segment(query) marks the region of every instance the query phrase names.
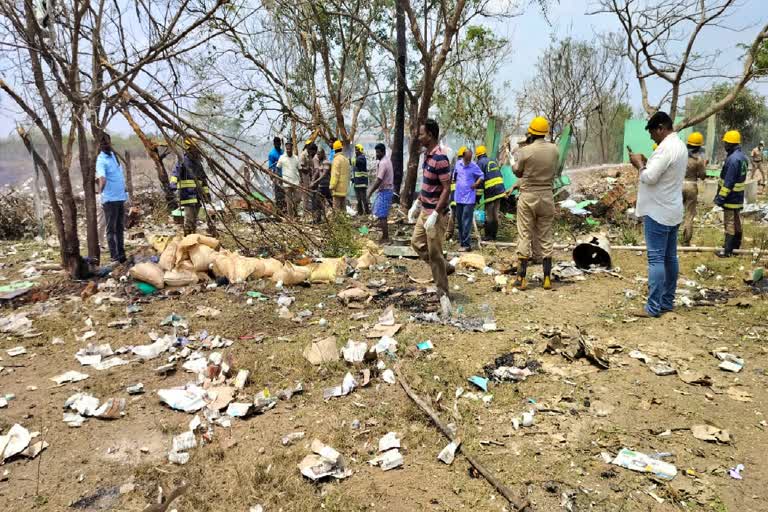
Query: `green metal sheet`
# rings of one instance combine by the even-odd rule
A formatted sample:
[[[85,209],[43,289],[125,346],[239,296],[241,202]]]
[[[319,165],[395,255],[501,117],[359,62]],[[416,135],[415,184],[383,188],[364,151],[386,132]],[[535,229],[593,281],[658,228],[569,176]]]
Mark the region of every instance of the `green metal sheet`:
[[[628,146],[636,153],[641,153],[649,158],[653,150],[652,146],[654,143],[645,127],[648,121],[644,119],[627,119],[624,125],[624,139],[622,151],[622,160],[625,164],[629,162],[629,157],[627,147]],[[678,132],[679,138],[685,142],[688,136],[692,132],[692,128],[687,128]],[[681,122],[682,117],[676,117],[675,123]]]

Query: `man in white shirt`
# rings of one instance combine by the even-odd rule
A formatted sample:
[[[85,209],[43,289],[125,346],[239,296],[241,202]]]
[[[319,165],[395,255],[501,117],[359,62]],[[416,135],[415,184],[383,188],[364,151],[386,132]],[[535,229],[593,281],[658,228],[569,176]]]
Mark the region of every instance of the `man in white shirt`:
[[[643,217],[648,263],[648,300],[646,306],[634,315],[641,317],[657,317],[673,310],[678,272],[677,243],[679,226],[682,222],[684,212],[682,193],[687,164],[688,154],[686,146],[673,129],[673,121],[667,113],[659,111],[650,118],[646,126],[651,137],[658,146],[648,160],[641,154],[630,154],[630,161],[639,171],[639,184],[637,198],[636,215]]]
[[[295,218],[299,199],[299,190],[298,188],[300,184],[299,159],[293,152],[293,143],[289,140],[285,145],[285,152],[278,160],[276,166],[281,169],[284,186],[289,218]]]

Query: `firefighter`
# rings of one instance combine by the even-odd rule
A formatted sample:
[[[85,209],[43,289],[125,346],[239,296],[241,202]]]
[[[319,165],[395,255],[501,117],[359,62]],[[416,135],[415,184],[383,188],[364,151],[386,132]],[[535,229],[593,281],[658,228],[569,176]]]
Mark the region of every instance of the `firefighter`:
[[[184,213],[184,235],[195,234],[201,203],[210,201],[207,177],[203,165],[201,152],[195,141],[190,136],[183,139],[184,156],[175,166],[170,181],[172,187],[178,189],[179,197],[179,203]]]
[[[544,140],[549,131],[549,123],[544,117],[535,117],[531,122],[528,129],[529,144],[519,150],[517,166],[514,171],[520,182],[520,193],[517,206],[518,254],[518,270],[514,286],[522,291],[527,287],[526,275],[528,264],[531,257],[532,236],[537,236],[542,252],[544,277],[543,288],[551,289],[552,256],[554,243],[552,226],[555,212],[554,196],[552,188],[559,157],[557,147],[552,143]],[[488,187],[485,194],[488,196]]]
[[[369,176],[368,177],[367,159],[364,152],[364,147],[360,144],[355,144],[355,151],[354,171],[352,177],[357,205],[357,216],[370,215],[370,207],[367,195]]]
[[[729,257],[733,255],[733,250],[741,248],[742,236],[742,228],[740,214],[744,201],[744,192],[748,169],[748,160],[741,148],[741,137],[739,132],[734,129],[725,133],[722,140],[724,143],[727,156],[722,169],[719,182],[720,189],[714,200],[715,204],[723,208],[724,212],[724,223],[725,237],[723,249],[717,253],[717,257]]]
[[[706,165],[707,161],[704,157],[703,145],[704,141],[703,135],[699,132],[692,132],[687,139],[688,160],[683,189],[683,194],[684,214],[682,244],[684,246],[690,246],[691,241],[693,234],[693,226],[697,205],[698,186],[697,181],[706,179]]]
[[[496,161],[488,159],[486,147],[481,145],[476,148],[477,159],[477,163],[483,172],[484,176],[484,198],[485,216],[484,241],[495,241],[497,237],[499,223],[501,200],[506,197],[503,180],[500,167]]]

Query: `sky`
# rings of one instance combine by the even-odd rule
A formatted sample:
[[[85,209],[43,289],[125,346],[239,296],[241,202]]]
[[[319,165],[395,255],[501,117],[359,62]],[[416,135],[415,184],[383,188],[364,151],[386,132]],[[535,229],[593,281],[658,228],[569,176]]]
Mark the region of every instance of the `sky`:
[[[620,27],[617,17],[608,14],[586,15],[590,11],[595,10],[596,4],[595,0],[561,0],[551,6],[546,20],[539,10],[530,6],[522,16],[502,24],[495,23],[496,34],[506,36],[511,42],[513,53],[503,69],[500,79],[509,81],[511,90],[520,90],[523,84],[535,74],[536,61],[542,49],[547,47],[552,40],[570,35],[576,39],[591,41],[596,33],[617,31]],[[728,25],[745,29],[738,32],[717,28],[708,28],[699,35],[696,48],[706,51],[721,49],[722,53],[720,62],[728,64],[728,72],[738,73],[743,65],[737,60],[743,53],[738,44],[751,43],[762,25],[768,21],[768,0],[741,0]],[[629,99],[635,113],[641,108],[641,94],[628,60],[626,64],[626,74],[629,85]],[[649,83],[650,101],[659,98],[668,90],[658,81]],[[749,86],[768,96],[768,80],[761,83],[751,82]],[[514,95],[508,95],[508,108],[514,107]]]
[[[546,19],[536,7],[528,7],[522,16],[502,22],[494,21],[489,23],[497,34],[509,38],[513,51],[496,80],[509,83],[509,91],[521,90],[523,84],[535,74],[536,61],[541,52],[556,38],[562,38],[569,35],[577,39],[591,41],[596,33],[614,31],[619,27],[617,19],[611,15],[600,15],[590,16],[585,13],[595,8],[595,0],[560,0],[559,4],[553,1]],[[768,0],[739,0],[739,6],[728,24],[739,27],[740,31],[731,31],[719,28],[708,29],[699,36],[698,48],[704,51],[718,49],[723,52],[720,62],[724,63],[727,71],[737,73],[742,65],[737,59],[743,52],[736,45],[751,42],[758,30],[757,25],[768,21]],[[12,111],[15,107],[7,97],[0,93],[0,139],[14,132],[15,118]],[[627,61],[626,71],[629,88],[629,101],[636,112],[640,110],[641,102],[639,89]],[[659,98],[665,91],[664,84],[657,81],[649,84],[651,100]],[[131,130],[120,117],[109,129],[126,134]],[[749,86],[768,96],[768,80],[761,83],[752,82]],[[505,94],[507,111],[514,111],[514,94]]]

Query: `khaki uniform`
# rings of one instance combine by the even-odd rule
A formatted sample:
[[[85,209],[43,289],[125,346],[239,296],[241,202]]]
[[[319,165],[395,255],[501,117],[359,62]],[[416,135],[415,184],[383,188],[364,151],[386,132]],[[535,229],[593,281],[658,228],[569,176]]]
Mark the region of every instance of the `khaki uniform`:
[[[767,163],[763,155],[762,149],[759,146],[754,148],[751,153],[752,167],[750,179],[758,181],[758,185],[763,186],[765,183],[766,171]],[[759,174],[759,180],[757,177]]]
[[[411,244],[412,248],[416,251],[421,259],[429,264],[431,269],[432,275],[440,295],[448,295],[448,291],[447,262],[443,254],[442,244],[445,237],[446,229],[448,222],[448,213],[439,214],[435,227],[434,237],[430,237],[424,227],[424,223],[430,215],[423,210],[418,218],[412,235]]]
[[[682,245],[689,246],[693,235],[693,225],[696,214],[697,206],[698,187],[697,181],[706,179],[706,167],[704,158],[689,155],[683,190],[684,215]]]
[[[299,169],[300,173],[300,184],[302,188],[300,191],[304,211],[307,212],[311,210],[311,193],[309,190],[313,169],[313,162],[306,148],[302,150],[300,157],[300,165]]]
[[[520,178],[520,194],[517,205],[518,257],[528,259],[532,256],[531,246],[540,248],[540,257],[551,258],[554,245],[552,225],[555,213],[555,207],[552,186],[557,166],[559,155],[555,145],[542,139],[536,139],[530,144],[520,149],[517,156],[518,163],[514,173]]]

